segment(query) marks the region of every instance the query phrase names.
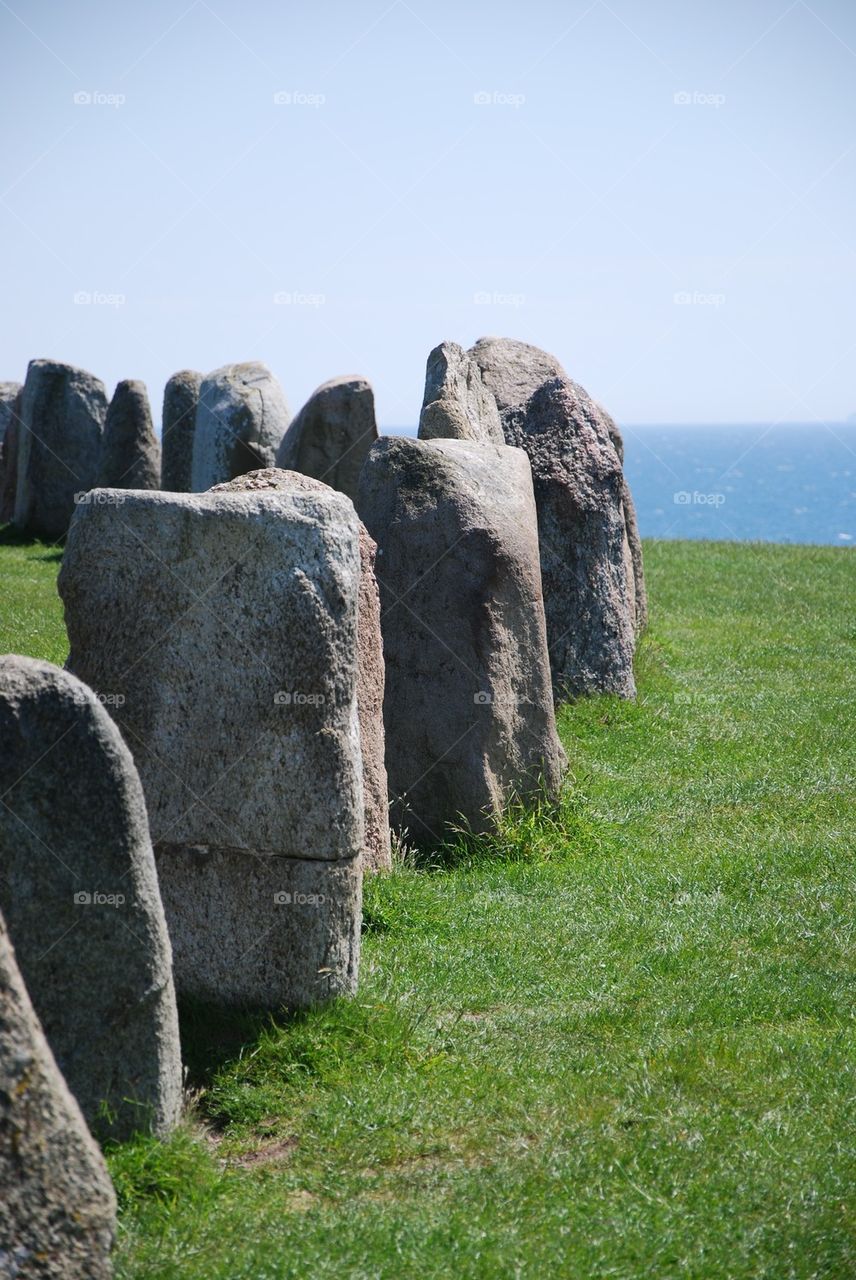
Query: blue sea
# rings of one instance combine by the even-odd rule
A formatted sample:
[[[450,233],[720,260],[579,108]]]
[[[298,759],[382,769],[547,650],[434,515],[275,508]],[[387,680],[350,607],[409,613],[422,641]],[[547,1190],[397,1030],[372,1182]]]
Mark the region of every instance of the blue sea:
[[[856,546],[856,422],[827,424],[667,425],[621,425],[625,443],[625,470],[633,493],[642,537],[809,543]],[[413,428],[388,428],[390,432],[413,435]]]

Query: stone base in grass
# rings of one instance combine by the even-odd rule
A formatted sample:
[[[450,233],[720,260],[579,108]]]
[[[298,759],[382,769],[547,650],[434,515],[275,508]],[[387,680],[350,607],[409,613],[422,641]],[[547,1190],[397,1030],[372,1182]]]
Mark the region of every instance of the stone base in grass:
[[[173,954],[175,983],[178,996],[226,1005],[297,1009],[356,991],[361,923],[361,858],[332,861],[249,854],[245,851],[218,847],[162,844],[155,848],[158,874]]]

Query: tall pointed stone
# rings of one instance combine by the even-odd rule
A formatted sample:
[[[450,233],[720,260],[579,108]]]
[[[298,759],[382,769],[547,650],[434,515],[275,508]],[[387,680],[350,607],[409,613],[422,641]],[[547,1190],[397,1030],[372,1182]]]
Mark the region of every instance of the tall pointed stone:
[[[556,733],[541,586],[536,517],[529,464],[523,450],[459,440],[423,441],[388,437],[373,446],[361,478],[359,508],[371,536],[376,540],[386,674],[384,714],[393,823],[418,844],[437,843],[462,817],[476,830],[486,829],[513,794],[526,798],[544,788],[557,792],[566,760]]]
[[[0,444],[0,524],[9,522],[14,518],[18,448],[20,433],[20,412],[22,385],[15,383],[3,383],[3,387],[8,389],[4,394],[2,401],[2,417],[3,421],[2,440]]]
[[[160,480],[160,448],[154,432],[145,384],[141,381],[125,380],[118,383],[107,410],[96,486],[140,490],[158,489]]]
[[[498,444],[504,444],[503,430],[495,398],[484,382],[477,362],[471,354],[453,342],[443,342],[430,353],[427,363],[424,395],[418,434],[420,439],[451,438]]]
[[[162,453],[161,489],[171,492],[191,492],[193,445],[195,419],[203,375],[193,370],[182,370],[173,375],[166,384],[163,398],[161,447]]]
[[[191,487],[195,493],[254,470],[274,465],[278,448],[290,420],[290,413],[282,390],[276,378],[264,364],[257,361],[224,366],[207,375],[201,385],[194,427]]]
[[[54,540],[65,535],[75,508],[76,496],[87,492],[95,482],[100,455],[102,434],[107,410],[107,396],[103,383],[86,371],[54,361],[39,359],[30,362],[21,398],[14,519],[15,525],[25,533]]]
[[[47,663],[11,655],[0,657],[0,902],[26,984],[55,1057],[90,1126],[102,1136],[122,1139],[139,1130],[165,1135],[177,1121],[181,1103],[181,1066],[170,952],[140,783],[130,753],[101,701],[78,678]],[[117,700],[105,689],[103,699],[115,710]]]
[[[366,379],[358,376],[342,376],[326,382],[315,391],[288,428],[277,453],[276,466],[281,469],[297,471],[321,481],[356,500],[360,473],[370,447],[378,437],[372,387]]]

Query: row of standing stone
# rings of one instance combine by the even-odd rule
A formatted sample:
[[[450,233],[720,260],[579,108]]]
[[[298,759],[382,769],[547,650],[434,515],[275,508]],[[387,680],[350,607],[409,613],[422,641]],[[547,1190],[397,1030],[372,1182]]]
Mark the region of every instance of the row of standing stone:
[[[389,821],[415,843],[434,843],[459,821],[483,828],[511,797],[558,793],[566,762],[555,729],[554,695],[604,690],[632,697],[632,647],[646,615],[641,555],[616,425],[543,351],[489,338],[468,351],[445,343],[430,356],[418,440],[377,437],[370,386],[360,379],[340,379],[320,389],[292,423],[277,383],[262,366],[231,366],[205,379],[177,374],[166,390],[164,474],[198,492],[157,491],[144,392],[120,383],[97,442],[98,466],[115,484],[92,492],[79,479],[81,444],[104,404],[81,371],[36,361],[14,403],[16,519],[23,529],[45,531],[74,477],[71,526],[60,581],[71,645],[67,672],[22,658],[3,659],[0,672],[1,904],[30,995],[58,1065],[90,1124],[102,1136],[124,1136],[138,1128],[167,1133],[179,1114],[182,1079],[174,992],[224,1003],[295,1007],[356,989],[363,872],[389,866]],[[24,1013],[0,1025],[0,1069],[7,1099],[26,1095],[31,1077],[19,1064],[45,1056]],[[15,1010],[16,961],[2,954],[0,978]],[[103,1196],[88,1223],[101,1244],[111,1228]],[[30,1060],[9,1048],[28,1037]]]

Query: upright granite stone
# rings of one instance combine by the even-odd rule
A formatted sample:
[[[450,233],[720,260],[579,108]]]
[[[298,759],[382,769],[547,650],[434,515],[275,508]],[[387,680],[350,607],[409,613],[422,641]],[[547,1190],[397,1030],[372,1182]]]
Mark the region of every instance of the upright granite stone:
[[[634,645],[632,584],[627,583],[626,536],[622,504],[623,472],[601,412],[577,385],[560,377],[544,383],[524,406],[505,414],[506,437],[526,450],[531,464],[538,520],[541,566],[553,687],[556,698],[602,692],[631,698],[635,694],[632,665]]]
[[[7,428],[12,417],[16,401],[22,389],[22,384],[12,381],[0,381],[0,446],[2,444]]]
[[[644,570],[643,552],[634,500],[624,470],[624,444],[622,435],[617,423],[602,407],[597,406],[605,419],[611,440],[621,463],[623,479],[622,500],[626,535],[631,567],[634,602],[634,621],[636,633],[640,634],[648,625],[648,604]]]
[[[110,1253],[116,1232],[116,1199],[103,1158],[57,1066],[26,991],[4,921],[0,915],[0,1276],[7,1280],[109,1280],[112,1274]]]
[[[290,413],[280,384],[263,363],[249,362],[225,366],[207,375],[201,385],[194,427],[191,484],[193,492],[199,492],[253,470],[274,465],[278,448],[290,421]]]
[[[276,458],[277,468],[302,472],[356,499],[360,473],[369,449],[378,437],[372,388],[367,380],[358,376],[343,376],[326,382],[316,390],[290,425],[280,444]]]
[[[3,438],[0,444],[0,524],[8,523],[14,518],[15,494],[17,479],[17,462],[20,433],[20,409],[22,388],[20,384],[5,383],[4,387],[19,387],[12,401],[4,400],[2,407],[4,424],[3,429]]]
[[[628,566],[632,565],[632,573],[628,573],[628,598],[637,634],[645,628],[648,614],[642,548],[633,498],[623,470],[623,442],[618,426],[607,412],[589,397],[584,388],[570,380],[556,357],[535,347],[512,339],[482,338],[475,344],[470,353],[479,365],[485,383],[494,394],[504,426],[511,415],[521,408],[545,382],[558,377],[563,379],[574,388],[573,404],[584,405],[585,413],[579,423],[568,423],[568,429],[575,430],[586,419],[599,415],[612,440],[622,467],[622,504],[627,544],[626,555]],[[513,431],[506,430],[506,442],[513,443]]]
[[[417,844],[433,844],[462,818],[476,830],[484,829],[513,793],[525,798],[542,785],[553,794],[559,787],[565,761],[555,728],[541,587],[535,507],[529,464],[522,450],[466,441],[387,438],[375,444],[364,467],[359,500],[360,512],[376,544],[386,670],[385,719],[389,783],[394,823]]]
[[[27,987],[58,1064],[90,1125],[102,1136],[123,1139],[138,1130],[165,1135],[177,1121],[181,1103],[181,1066],[170,952],[140,784],[130,753],[100,700],[74,676],[47,663],[16,656],[0,657],[0,902]]]
[[[380,603],[375,571],[376,546],[361,521],[359,527],[360,553],[360,576],[357,643],[357,697],[361,752],[365,832],[363,856],[364,870],[378,871],[391,869],[388,783],[385,762],[385,744],[383,714],[385,674],[380,617]],[[307,493],[324,492],[330,486],[302,474],[277,468],[269,468],[247,474],[227,484],[213,487],[211,493],[275,490],[287,490]]]
[[[162,456],[161,489],[172,492],[191,492],[194,427],[203,374],[190,370],[182,370],[173,375],[166,384],[163,397],[161,446]]]
[[[454,343],[445,341],[431,352],[427,362],[425,388],[418,434],[420,439],[455,438],[502,445],[504,441],[503,429],[494,395],[484,384],[479,366],[473,356]]]
[[[24,532],[53,540],[65,535],[75,507],[75,498],[93,487],[99,462],[102,433],[107,411],[107,396],[103,383],[85,371],[50,360],[38,359],[30,362],[21,398],[14,519],[15,525]]]
[[[506,338],[484,337],[476,342],[469,353],[479,367],[485,385],[493,394],[500,413],[524,404],[543,383],[558,377],[566,378],[567,374],[556,357],[530,344]]]
[[[155,436],[145,384],[141,381],[125,380],[118,383],[107,409],[97,481],[97,486],[141,490],[150,490],[159,488],[161,464],[159,444]]]
[[[109,500],[80,507],[72,526],[59,581],[71,646],[69,665],[101,693],[122,695],[113,713],[135,757],[145,791],[180,994],[227,1004],[297,1007],[355,989],[359,953],[363,833],[362,771],[356,697],[359,572],[359,524],[350,500],[328,489],[237,490],[198,494],[130,493],[118,512]]]

